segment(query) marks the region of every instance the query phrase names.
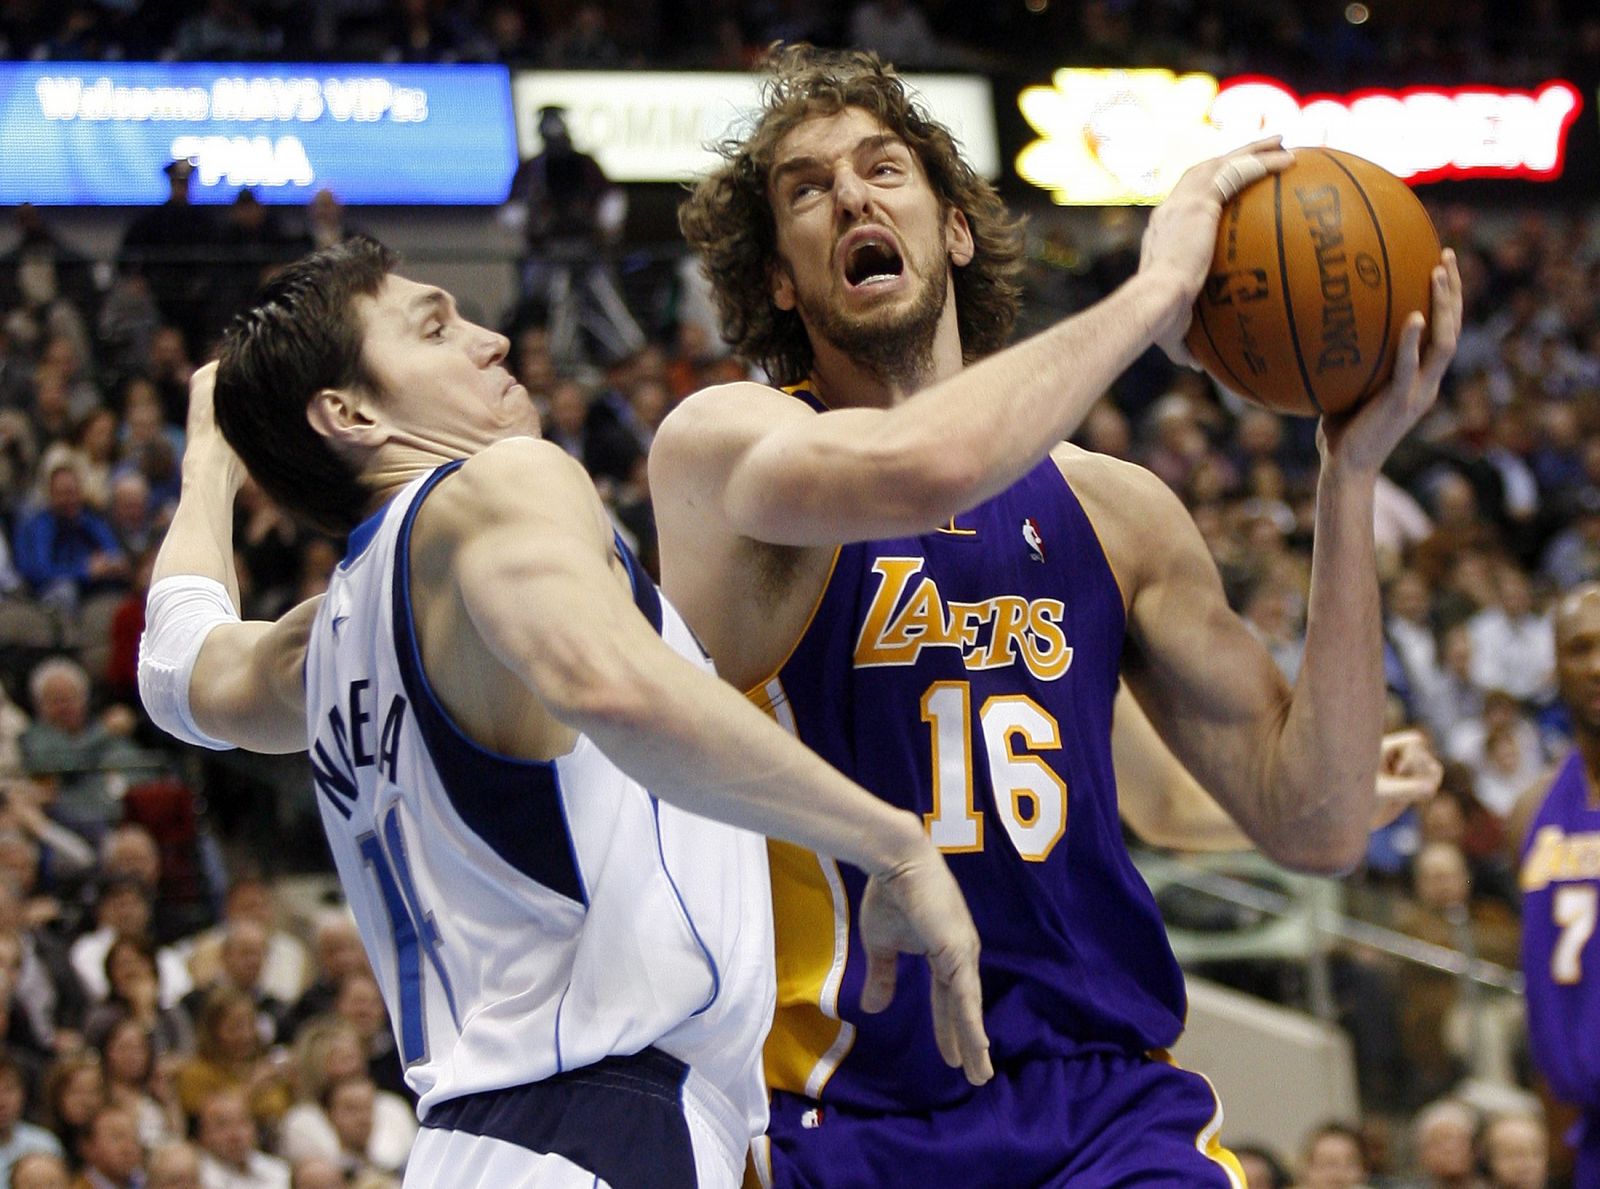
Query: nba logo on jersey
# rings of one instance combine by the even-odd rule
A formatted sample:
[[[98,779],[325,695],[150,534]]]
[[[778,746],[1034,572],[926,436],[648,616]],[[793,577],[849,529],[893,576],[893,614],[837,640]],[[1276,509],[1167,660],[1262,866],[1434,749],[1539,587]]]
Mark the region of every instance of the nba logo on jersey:
[[[1045,560],[1045,546],[1037,522],[1033,517],[1023,519],[1021,526],[1022,537],[1028,547],[1030,556],[1034,561],[1042,564]]]
[[[806,1129],[818,1129],[823,1123],[823,1110],[819,1107],[805,1110],[801,1116],[801,1128]]]

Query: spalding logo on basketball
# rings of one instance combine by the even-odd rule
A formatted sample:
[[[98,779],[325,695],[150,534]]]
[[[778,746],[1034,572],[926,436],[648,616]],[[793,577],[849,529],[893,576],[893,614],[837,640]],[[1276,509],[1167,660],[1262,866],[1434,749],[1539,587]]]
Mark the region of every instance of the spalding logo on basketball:
[[[1390,377],[1403,323],[1412,310],[1429,314],[1432,270],[1439,262],[1440,243],[1425,209],[1406,184],[1376,165],[1343,151],[1300,147],[1290,168],[1250,185],[1225,207],[1210,272],[1197,300],[1186,346],[1219,383],[1243,396],[1283,412],[1306,415],[1343,412],[1376,392]]]

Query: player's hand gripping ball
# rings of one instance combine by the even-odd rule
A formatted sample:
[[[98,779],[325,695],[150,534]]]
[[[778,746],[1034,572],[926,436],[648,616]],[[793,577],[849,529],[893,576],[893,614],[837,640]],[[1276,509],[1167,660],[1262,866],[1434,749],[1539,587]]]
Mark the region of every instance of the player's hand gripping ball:
[[[1440,242],[1425,209],[1406,184],[1377,165],[1339,150],[1297,147],[1293,165],[1248,186],[1224,207],[1211,268],[1196,304],[1184,346],[1222,386],[1277,411],[1303,415],[1338,414],[1378,391],[1390,378],[1402,327],[1411,311],[1431,312],[1430,275],[1440,258]]]

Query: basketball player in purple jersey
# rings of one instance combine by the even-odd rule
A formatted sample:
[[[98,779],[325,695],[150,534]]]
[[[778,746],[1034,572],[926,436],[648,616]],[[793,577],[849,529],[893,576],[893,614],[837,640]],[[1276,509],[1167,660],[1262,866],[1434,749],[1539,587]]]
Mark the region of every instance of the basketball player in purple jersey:
[[[765,1060],[773,1093],[770,1154],[757,1150],[758,1172],[781,1185],[1239,1185],[1238,1168],[1216,1143],[1221,1113],[1207,1084],[1159,1056],[1181,1033],[1185,992],[1155,908],[1122,845],[1111,756],[1112,706],[1121,671],[1170,748],[1266,853],[1302,870],[1341,871],[1361,857],[1373,804],[1383,695],[1372,522],[1377,467],[1434,400],[1460,325],[1460,283],[1448,254],[1435,274],[1428,347],[1421,315],[1407,323],[1394,382],[1354,415],[1325,422],[1306,662],[1292,689],[1227,603],[1208,552],[1180,503],[1150,472],[1060,444],[1118,373],[1155,342],[1176,353],[1209,263],[1221,207],[1242,186],[1290,160],[1271,141],[1191,169],[1150,222],[1139,273],[1103,303],[1004,351],[1015,310],[1019,234],[993,190],[964,164],[948,132],[914,108],[894,74],[869,55],[823,55],[801,47],[779,57],[759,124],[687,202],[680,221],[707,266],[729,340],[788,390],[738,383],[691,396],[662,426],[650,461],[667,588],[729,678],[830,761],[885,798],[919,813],[964,888],[983,939],[981,966],[996,1078],[977,1092],[943,1067],[916,1027],[911,994],[884,1016],[863,1015],[858,872],[793,848],[772,847],[779,1001]]]
[[[1584,1112],[1576,1137],[1575,1186],[1600,1185],[1600,977],[1600,946],[1595,940],[1600,891],[1600,584],[1588,583],[1567,592],[1558,605],[1555,622],[1558,692],[1570,715],[1576,745],[1559,767],[1527,792],[1512,813],[1508,835],[1519,863],[1523,926],[1522,953],[1529,1030],[1534,1060],[1556,1096]]]

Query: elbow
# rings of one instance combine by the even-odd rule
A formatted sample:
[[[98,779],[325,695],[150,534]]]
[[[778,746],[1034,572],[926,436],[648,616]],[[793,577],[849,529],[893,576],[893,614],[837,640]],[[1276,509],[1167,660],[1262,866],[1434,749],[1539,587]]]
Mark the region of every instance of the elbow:
[[[1291,836],[1282,836],[1262,848],[1267,857],[1287,869],[1301,874],[1337,878],[1347,876],[1357,869],[1366,858],[1369,836],[1364,824],[1313,832],[1302,828]]]
[[[638,730],[647,722],[655,699],[624,651],[606,641],[578,638],[564,642],[566,646],[545,647],[530,669],[533,689],[556,720],[584,734],[592,736]]]

